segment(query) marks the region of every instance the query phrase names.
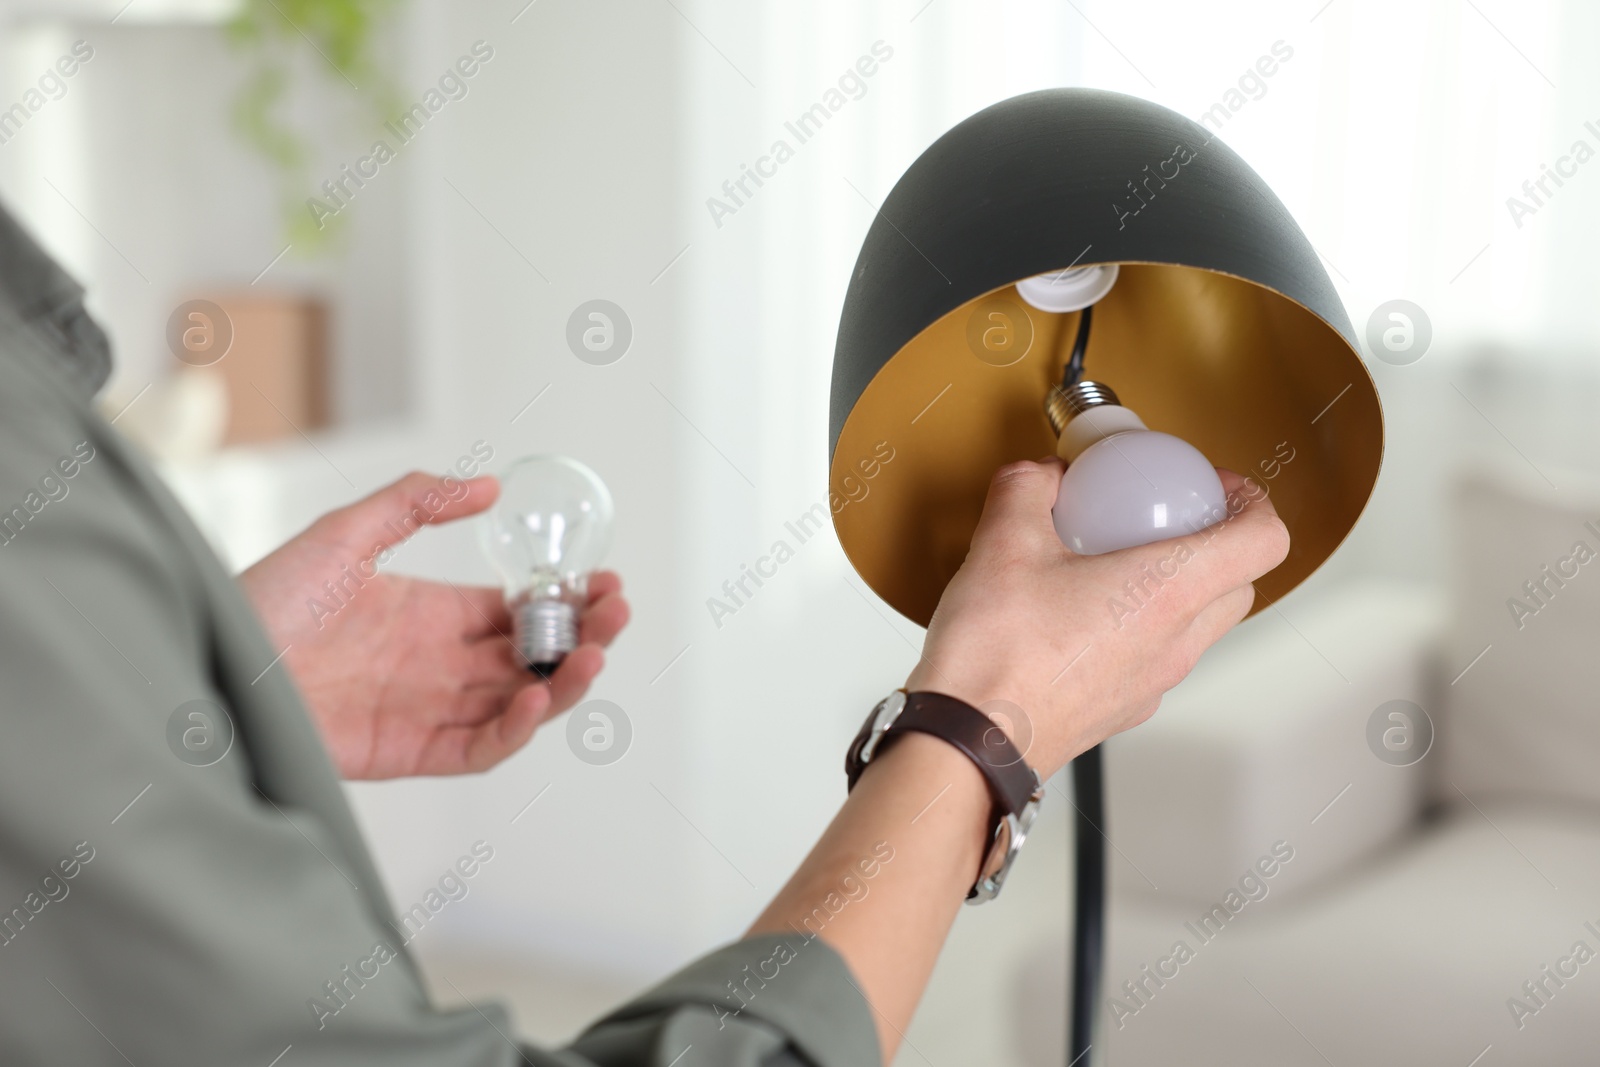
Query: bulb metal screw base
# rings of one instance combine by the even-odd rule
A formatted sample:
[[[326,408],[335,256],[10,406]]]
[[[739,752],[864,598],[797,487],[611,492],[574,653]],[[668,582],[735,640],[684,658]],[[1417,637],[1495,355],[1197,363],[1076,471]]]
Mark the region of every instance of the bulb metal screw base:
[[[563,600],[547,598],[531,598],[518,605],[514,613],[515,642],[530,670],[547,677],[577,645],[579,634],[577,611],[574,605]]]
[[[1094,407],[1106,405],[1121,405],[1113,389],[1104,384],[1090,380],[1081,380],[1069,387],[1053,386],[1045,401],[1045,410],[1053,431],[1059,436],[1072,418]]]

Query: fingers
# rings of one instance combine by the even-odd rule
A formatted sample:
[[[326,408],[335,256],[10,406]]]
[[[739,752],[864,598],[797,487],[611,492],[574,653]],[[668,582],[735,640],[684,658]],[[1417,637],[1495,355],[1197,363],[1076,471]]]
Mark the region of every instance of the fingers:
[[[570,709],[580,701],[604,665],[604,654],[597,645],[583,644],[566,657],[547,682],[521,669],[520,674],[529,681],[506,696],[495,697],[494,709],[474,724],[455,727],[446,732],[445,744],[461,747],[460,764],[470,772],[482,771],[496,765],[523,747],[543,722]]]
[[[590,573],[587,583],[587,603],[591,605],[597,601],[609,595],[622,592],[622,580],[616,572],[605,570]]]
[[[622,580],[614,571],[598,571],[589,576],[585,606],[581,614],[580,637],[582,641],[608,646],[632,616],[628,604],[621,596]],[[455,589],[464,603],[462,633],[467,639],[511,638],[513,623],[500,588],[479,586],[459,586]]]
[[[605,664],[602,645],[587,640],[566,656],[547,679],[528,669],[519,651],[508,640],[488,639],[474,644],[469,653],[471,660],[465,672],[465,690],[472,698],[472,712],[464,721],[476,722],[498,713],[499,704],[509,701],[524,688],[533,687],[547,690],[550,696],[550,714],[558,714],[580,699]]]
[[[631,614],[628,602],[618,593],[612,593],[590,604],[583,612],[580,619],[580,641],[585,644],[593,644],[607,648],[628,622]]]
[[[1251,479],[1225,468],[1217,467],[1215,469],[1222,484],[1225,494],[1230,498],[1240,495],[1260,495],[1258,483]]]
[[[1207,603],[1262,576],[1283,562],[1290,548],[1289,534],[1266,492],[1256,483],[1219,469],[1225,487],[1235,486],[1228,494],[1228,517],[1185,539],[1195,554],[1193,561],[1185,567],[1197,585],[1197,605]]]
[[[504,630],[487,630],[469,639],[464,648],[465,662],[462,668],[462,676],[467,686],[477,686],[525,682],[544,684],[536,677],[530,677],[527,667],[514,642],[508,625]],[[600,650],[608,647],[629,621],[630,611],[628,603],[618,594],[610,594],[585,610],[580,619],[580,648],[588,645]]]
[[[502,685],[511,686],[540,681],[536,675],[531,675],[521,654],[514,642],[508,629],[504,634],[492,633],[480,639],[467,643],[459,654],[464,658],[460,670],[461,683],[466,687]]]
[[[973,548],[999,543],[1035,546],[1046,542],[1065,551],[1054,529],[1051,515],[1063,468],[1059,461],[1050,460],[1038,462],[1026,461],[1010,464],[1000,469],[991,481],[983,512],[973,536]]]
[[[500,664],[503,650],[514,654],[513,623],[498,590],[483,588],[460,589],[468,604],[463,607],[463,637],[473,648],[474,657],[481,663],[480,669],[471,672],[472,681],[481,681],[486,673]],[[619,593],[613,592],[591,601],[580,613],[579,643],[609,647],[631,618],[631,606]]]
[[[1225,594],[1203,608],[1190,625],[1190,632],[1201,650],[1208,648],[1247,616],[1254,604],[1255,592],[1253,585],[1244,585]]]
[[[402,543],[424,526],[445,523],[483,512],[493,504],[499,493],[498,481],[490,475],[464,481],[451,475],[440,477],[420,472],[414,472],[354,503],[326,515],[319,523],[340,541],[359,551],[379,551]]]
[[[603,667],[605,659],[604,652],[597,644],[585,643],[567,655],[550,677],[548,684],[551,699],[549,714],[554,715],[566,711],[582,699],[588,688]]]
[[[537,727],[550,716],[550,692],[543,684],[531,684],[518,691],[507,703],[503,712],[478,725],[458,729],[455,740],[463,747],[461,762],[471,773],[486,770],[498,764],[523,747],[533,735]]]

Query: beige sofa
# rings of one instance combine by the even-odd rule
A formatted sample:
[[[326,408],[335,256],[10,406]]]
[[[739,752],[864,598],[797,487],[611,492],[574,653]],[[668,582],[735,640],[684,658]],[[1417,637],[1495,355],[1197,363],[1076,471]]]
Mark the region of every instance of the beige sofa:
[[[1150,725],[1114,741],[1107,752],[1113,900],[1099,1062],[1110,1064],[1263,1065],[1417,1065],[1561,1067],[1600,1062],[1600,490],[1564,476],[1559,492],[1521,474],[1478,473],[1461,480],[1450,495],[1451,561],[1443,593],[1376,582],[1351,583],[1292,601],[1237,630],[1168,701]],[[1022,968],[1016,1001],[1017,1059],[1026,1064],[1062,1064],[1062,944],[1040,946]],[[1368,721],[1379,706],[1398,698],[1425,708],[1436,731],[1430,750],[1409,768],[1375,755]],[[1293,859],[1258,865],[1277,846]]]

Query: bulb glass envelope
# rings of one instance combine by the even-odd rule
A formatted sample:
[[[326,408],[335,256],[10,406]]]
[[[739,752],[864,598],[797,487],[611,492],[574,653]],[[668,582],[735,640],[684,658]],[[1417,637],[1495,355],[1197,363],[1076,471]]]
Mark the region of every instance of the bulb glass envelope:
[[[609,489],[592,469],[569,457],[535,455],[516,460],[501,476],[501,495],[480,522],[480,539],[485,552],[500,574],[508,600],[533,583],[572,582],[581,590],[585,576],[600,564],[610,544],[615,507]]]
[[[1289,592],[1320,566],[1350,532],[1370,496],[1382,456],[1383,428],[1377,393],[1342,305],[1310,244],[1260,177],[1203,127],[1150,101],[1094,90],[1057,88],[1012,98],[967,119],[935,142],[897,182],[868,231],[842,311],[831,394],[831,483],[835,529],[855,570],[892,607],[923,626],[965,555],[993,472],[1005,463],[1053,454],[1056,442],[1042,406],[1070,351],[1079,315],[1042,313],[1019,297],[1014,282],[1049,271],[1101,263],[1121,266],[1115,286],[1095,307],[1085,376],[1106,383],[1151,427],[1194,443],[1213,463],[1251,477],[1268,491],[1294,542],[1287,560],[1257,582],[1257,611]]]

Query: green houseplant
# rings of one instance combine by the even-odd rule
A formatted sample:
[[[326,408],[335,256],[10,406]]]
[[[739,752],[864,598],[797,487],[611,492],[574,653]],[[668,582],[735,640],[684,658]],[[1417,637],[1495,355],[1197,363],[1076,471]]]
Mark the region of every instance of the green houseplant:
[[[313,188],[307,169],[312,157],[311,136],[283,116],[299,69],[321,68],[334,91],[344,90],[356,111],[377,125],[393,107],[394,95],[389,77],[374,55],[378,34],[404,0],[241,0],[239,10],[224,26],[228,40],[247,59],[251,69],[231,105],[232,124],[245,141],[275,168],[286,241],[305,255],[322,250],[337,230],[338,219],[322,225],[306,210],[305,199]]]

